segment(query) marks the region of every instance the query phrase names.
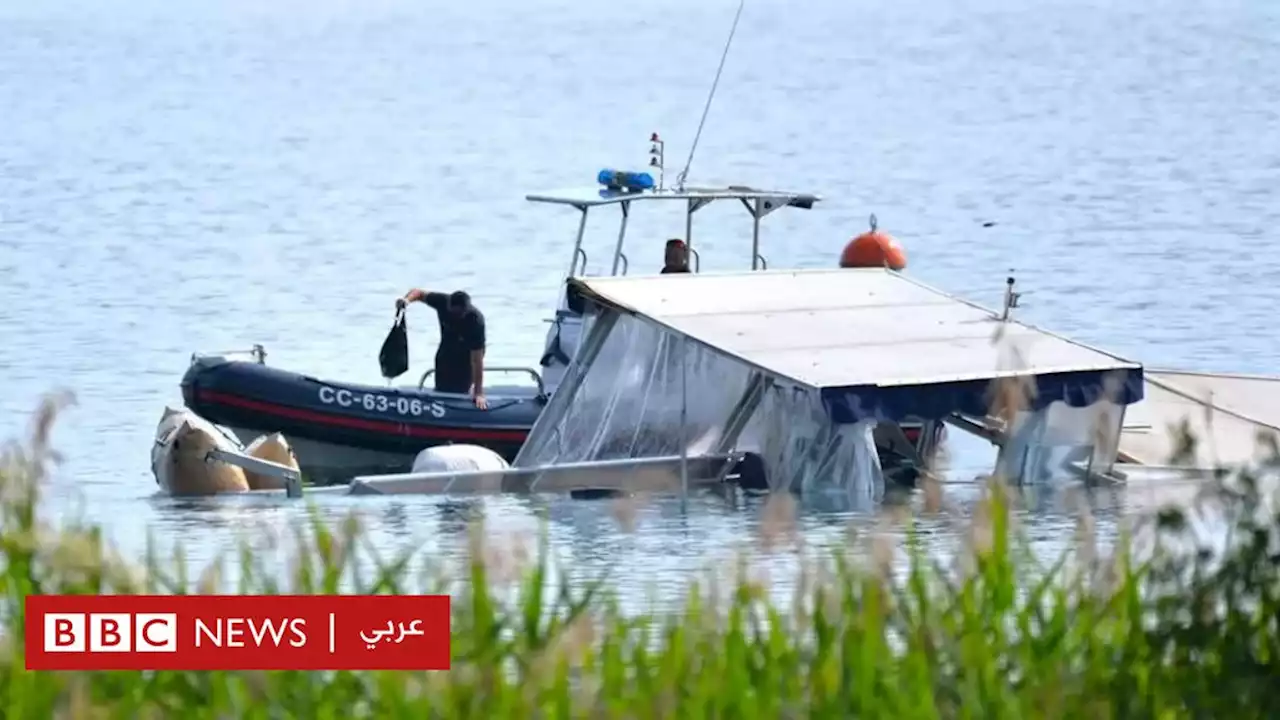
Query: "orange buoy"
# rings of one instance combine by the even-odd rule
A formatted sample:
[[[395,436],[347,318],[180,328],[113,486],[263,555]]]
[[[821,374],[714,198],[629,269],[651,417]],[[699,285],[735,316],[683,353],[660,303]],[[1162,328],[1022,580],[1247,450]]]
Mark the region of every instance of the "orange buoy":
[[[904,270],[907,263],[905,251],[892,236],[877,229],[877,221],[874,213],[870,218],[870,230],[855,237],[844,247],[840,260],[840,268],[886,267],[896,271]]]

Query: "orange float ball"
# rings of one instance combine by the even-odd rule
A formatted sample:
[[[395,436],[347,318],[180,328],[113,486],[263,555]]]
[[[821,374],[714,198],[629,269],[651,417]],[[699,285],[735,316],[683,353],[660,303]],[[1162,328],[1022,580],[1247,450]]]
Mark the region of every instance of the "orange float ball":
[[[903,270],[907,264],[905,251],[891,235],[878,230],[874,214],[871,218],[871,229],[851,239],[841,253],[840,268],[886,267],[896,271]]]

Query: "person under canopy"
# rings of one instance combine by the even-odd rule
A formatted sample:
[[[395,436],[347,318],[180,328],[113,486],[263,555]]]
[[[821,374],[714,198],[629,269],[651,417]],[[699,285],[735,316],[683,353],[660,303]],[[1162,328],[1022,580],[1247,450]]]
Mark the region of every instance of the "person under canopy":
[[[664,265],[659,274],[680,273],[690,273],[688,262],[688,247],[682,240],[673,238],[667,241],[665,248]]]

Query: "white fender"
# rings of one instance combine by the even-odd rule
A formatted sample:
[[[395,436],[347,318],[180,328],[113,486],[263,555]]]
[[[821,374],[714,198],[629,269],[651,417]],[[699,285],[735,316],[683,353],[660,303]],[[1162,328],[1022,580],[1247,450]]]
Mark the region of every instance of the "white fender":
[[[435,446],[421,451],[415,458],[412,468],[413,473],[432,472],[502,471],[511,467],[503,457],[490,449],[474,445],[456,444]]]

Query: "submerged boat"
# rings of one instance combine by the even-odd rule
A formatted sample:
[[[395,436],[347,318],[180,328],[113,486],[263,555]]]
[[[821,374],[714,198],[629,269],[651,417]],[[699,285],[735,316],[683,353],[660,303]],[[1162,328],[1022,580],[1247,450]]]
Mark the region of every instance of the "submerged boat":
[[[728,200],[745,206],[751,219],[749,270],[766,270],[769,264],[761,253],[761,219],[782,208],[811,209],[820,198],[810,193],[756,189],[744,186],[667,188],[647,173],[600,172],[595,186],[526,195],[529,202],[572,207],[580,213],[563,291],[548,330],[539,368],[486,367],[486,373],[512,373],[532,379],[528,384],[495,385],[486,381],[488,410],[476,409],[467,396],[435,392],[429,386],[430,370],[413,386],[381,387],[323,379],[266,365],[264,348],[255,345],[251,361],[220,355],[195,355],[181,383],[186,406],[205,419],[228,428],[245,442],[266,433],[279,432],[290,438],[303,472],[314,482],[344,482],[358,474],[406,472],[422,449],[444,444],[473,444],[492,449],[509,462],[514,460],[578,350],[587,316],[573,279],[595,276],[625,276],[630,268],[625,244],[632,208],[669,200],[684,211],[686,245],[692,274],[700,272],[702,262],[694,241],[693,214],[715,201]],[[585,233],[588,215],[595,208],[617,207],[621,217],[617,235],[606,239],[603,264],[590,266]],[[922,423],[901,422],[902,438],[886,438],[884,446],[920,443]],[[645,247],[646,264],[659,257],[665,238],[654,238]]]
[[[151,467],[157,484],[164,493],[174,496],[198,496],[249,491],[250,487],[245,471],[240,466],[208,461],[210,451],[218,450],[233,454],[240,450],[237,444],[204,419],[182,409],[166,407],[158,424],[154,443],[151,453]]]
[[[1125,410],[1143,399],[1143,366],[1011,319],[1008,299],[1003,312],[989,311],[889,270],[868,268],[724,273],[648,278],[577,278],[572,281],[587,307],[587,331],[567,375],[539,418],[511,468],[501,472],[419,472],[354,478],[349,494],[571,493],[585,489],[666,494],[722,485],[748,467],[754,484],[770,490],[825,495],[836,489],[869,508],[892,483],[881,443],[906,423],[924,422],[927,438],[944,422],[962,430],[985,429],[993,412],[1007,423],[997,438],[996,474],[1012,480],[1035,482],[1058,475],[1101,477],[1113,469]],[[1019,403],[1004,401],[1011,385],[1025,390]],[[922,462],[928,443],[917,443],[911,459]],[[1029,357],[1020,349],[1035,346]]]
[[[258,436],[246,447],[214,425],[186,408],[166,407],[158,424],[151,454],[151,468],[157,484],[163,493],[177,497],[205,496],[266,490],[290,490],[290,477],[296,477],[300,469],[290,443],[279,433]]]

